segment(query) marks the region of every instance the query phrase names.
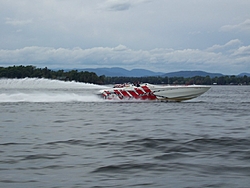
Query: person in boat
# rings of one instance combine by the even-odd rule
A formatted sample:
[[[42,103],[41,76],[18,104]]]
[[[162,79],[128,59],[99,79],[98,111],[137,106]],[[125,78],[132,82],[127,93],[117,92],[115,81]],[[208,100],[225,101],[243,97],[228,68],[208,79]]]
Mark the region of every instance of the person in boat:
[[[140,87],[140,82],[138,81],[133,84],[133,85],[137,87]]]

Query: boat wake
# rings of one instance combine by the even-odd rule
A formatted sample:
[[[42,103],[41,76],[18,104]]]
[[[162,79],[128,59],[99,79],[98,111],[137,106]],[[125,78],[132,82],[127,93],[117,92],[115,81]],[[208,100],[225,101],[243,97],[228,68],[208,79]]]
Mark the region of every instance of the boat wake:
[[[0,103],[13,102],[75,102],[100,102],[104,101],[94,94],[99,90],[106,87],[98,85],[93,84],[74,82],[68,82],[56,80],[43,79],[35,78],[25,78],[23,79],[0,79]]]
[[[2,93],[4,94],[0,94],[0,103],[7,102],[75,102],[102,102],[103,100],[93,95],[81,95],[73,93],[69,93],[65,94],[61,93],[56,94],[40,93],[20,93],[10,94]]]
[[[106,87],[98,85],[87,83],[83,83],[72,81],[67,81],[53,80],[41,78],[26,78],[22,79],[0,79],[0,89],[46,89],[99,89],[106,88]]]

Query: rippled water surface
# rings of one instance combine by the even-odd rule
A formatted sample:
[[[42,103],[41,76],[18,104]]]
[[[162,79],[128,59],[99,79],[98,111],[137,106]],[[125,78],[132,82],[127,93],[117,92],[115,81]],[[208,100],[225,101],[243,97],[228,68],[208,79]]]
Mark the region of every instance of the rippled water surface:
[[[214,86],[205,94],[195,99],[181,103],[149,102],[106,102],[96,97],[94,93],[103,87],[95,85],[37,79],[26,79],[0,80],[0,187],[21,187],[25,188],[42,187],[112,187],[116,188],[123,187],[163,187],[250,187],[250,112],[250,86]]]

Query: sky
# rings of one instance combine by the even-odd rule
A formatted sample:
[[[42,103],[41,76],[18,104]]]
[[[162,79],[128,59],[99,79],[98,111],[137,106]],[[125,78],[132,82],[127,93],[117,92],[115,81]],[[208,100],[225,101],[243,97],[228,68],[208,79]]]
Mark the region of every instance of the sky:
[[[142,68],[157,72],[170,72],[186,70],[200,70],[208,72],[235,75],[242,73],[250,73],[250,0],[244,0],[0,0],[0,67],[6,67],[16,65],[32,65],[37,67],[53,69],[80,69],[89,68],[120,67],[128,70]]]

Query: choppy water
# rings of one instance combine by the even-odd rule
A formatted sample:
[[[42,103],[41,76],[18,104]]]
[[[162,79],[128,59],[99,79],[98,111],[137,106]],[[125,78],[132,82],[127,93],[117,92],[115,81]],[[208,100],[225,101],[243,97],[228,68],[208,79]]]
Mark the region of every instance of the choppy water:
[[[20,187],[24,188],[43,187],[112,187],[116,188],[123,187],[163,187],[250,187],[250,115],[249,111],[250,103],[250,86],[214,86],[205,94],[195,99],[186,102],[176,103],[148,102],[131,103],[121,102],[105,102],[94,95],[95,91],[101,89],[103,86],[70,82],[64,82],[41,79],[1,79],[0,85],[0,187]]]

